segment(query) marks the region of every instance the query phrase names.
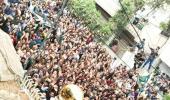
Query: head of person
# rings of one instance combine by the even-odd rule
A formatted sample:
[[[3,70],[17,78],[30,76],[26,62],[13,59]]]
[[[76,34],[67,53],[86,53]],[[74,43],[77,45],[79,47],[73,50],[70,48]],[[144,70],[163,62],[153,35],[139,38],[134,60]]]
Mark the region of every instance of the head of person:
[[[157,50],[161,49],[160,48],[159,45],[156,49]]]

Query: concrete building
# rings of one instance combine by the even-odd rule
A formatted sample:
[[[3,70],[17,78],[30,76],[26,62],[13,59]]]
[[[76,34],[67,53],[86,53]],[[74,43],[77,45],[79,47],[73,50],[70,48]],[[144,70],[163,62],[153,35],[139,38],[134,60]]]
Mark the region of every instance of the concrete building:
[[[161,30],[160,25],[161,22],[166,22],[170,20],[170,6],[165,5],[165,8],[159,8],[154,10],[150,7],[146,5],[145,7],[144,5],[144,9],[143,11],[141,10],[137,11],[136,15],[133,17],[138,17],[139,19],[139,23],[138,25],[134,25],[134,26],[142,40],[142,38],[145,38],[146,40],[145,47],[145,51],[149,52],[149,46],[153,48],[156,48],[158,46],[162,47],[166,42],[168,39],[169,38],[165,36],[160,33],[164,30]],[[135,38],[135,41],[139,42],[139,39],[137,35],[131,25],[128,25],[127,28]],[[143,19],[147,20],[146,22],[142,22]]]
[[[139,10],[135,16],[136,17],[138,17],[140,19],[145,19],[148,21],[145,23],[139,22],[139,23],[144,25],[140,27],[136,25],[134,25],[134,26],[138,33],[141,39],[145,38],[146,39],[145,46],[145,52],[149,54],[150,52],[150,51],[149,47],[156,48],[158,46],[162,47],[161,48],[159,54],[160,54],[159,58],[153,63],[159,64],[159,65],[161,72],[165,73],[170,76],[170,52],[169,54],[170,46],[170,41],[169,37],[166,36],[161,34],[161,32],[164,30],[161,30],[160,25],[161,22],[168,22],[170,19],[170,6],[164,5],[164,7],[163,8],[159,8],[155,10],[153,10],[148,6],[143,7],[146,9],[143,11]],[[130,24],[126,27],[135,38],[135,41],[139,42],[139,38]],[[125,52],[123,57],[125,59],[124,57],[129,58],[125,56],[127,56],[127,52]],[[129,63],[128,61],[127,63]]]
[[[103,0],[105,1],[101,0],[95,0],[96,3],[100,10],[104,16],[105,17],[107,18],[112,17],[116,14],[117,11],[121,9],[120,5],[119,4],[119,0]]]
[[[170,76],[170,38],[162,48],[160,55],[160,59],[161,61],[160,66],[159,66],[162,71],[163,72]]]

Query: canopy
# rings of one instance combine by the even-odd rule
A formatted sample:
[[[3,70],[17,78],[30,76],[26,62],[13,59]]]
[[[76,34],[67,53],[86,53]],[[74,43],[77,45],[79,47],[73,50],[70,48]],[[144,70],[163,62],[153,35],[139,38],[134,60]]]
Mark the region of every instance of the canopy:
[[[23,71],[22,65],[20,61],[20,57],[17,54],[13,46],[11,39],[8,34],[7,34],[3,31],[0,28],[0,81],[6,81],[13,80],[17,77],[15,76],[20,76],[18,77],[22,78],[24,74],[24,69]]]
[[[97,4],[111,16],[114,16],[117,11],[121,9],[120,5],[118,0],[95,0]]]

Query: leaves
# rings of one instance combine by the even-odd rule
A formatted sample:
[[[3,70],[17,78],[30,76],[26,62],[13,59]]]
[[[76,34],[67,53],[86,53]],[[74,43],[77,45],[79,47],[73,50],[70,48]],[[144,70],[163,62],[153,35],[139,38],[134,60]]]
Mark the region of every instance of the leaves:
[[[110,20],[106,22],[101,19],[101,13],[96,10],[95,1],[96,0],[70,0],[68,5],[70,9],[71,9],[75,16],[83,20],[84,20],[85,23],[93,32],[97,33],[101,36],[109,37],[112,32],[121,32],[128,23],[128,20],[123,9],[118,11],[116,14],[116,15],[109,19]],[[135,11],[143,6],[145,1],[143,0],[122,0],[121,2],[125,10],[129,17],[131,17]]]
[[[168,28],[168,24],[163,22],[160,23],[160,28],[163,30],[167,30]]]
[[[112,20],[114,23],[116,27],[115,31],[119,33],[120,32],[122,32],[120,31],[124,29],[124,28],[128,23],[128,19],[126,15],[127,12],[128,17],[132,17],[131,16],[135,10],[135,7],[133,2],[131,1],[133,0],[124,0],[120,3],[122,3],[124,9],[119,10],[116,14],[117,15],[113,16]]]
[[[170,28],[170,21],[166,22],[161,22],[160,24],[160,28],[165,31],[169,30]]]
[[[170,94],[165,94],[164,96],[164,100],[170,100]]]
[[[102,20],[101,19],[101,15],[102,17],[101,13],[96,10],[95,1],[93,0],[70,0],[69,4],[69,8],[72,10],[76,17],[78,17],[82,19],[83,21],[84,19],[85,24],[93,31],[100,34],[107,34],[105,35],[112,33],[112,24],[110,22],[106,22]]]

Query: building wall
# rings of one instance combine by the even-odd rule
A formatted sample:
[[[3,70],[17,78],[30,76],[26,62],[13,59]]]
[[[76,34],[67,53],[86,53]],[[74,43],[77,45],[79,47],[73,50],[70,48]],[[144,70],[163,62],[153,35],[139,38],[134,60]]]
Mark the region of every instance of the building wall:
[[[159,66],[159,67],[161,71],[162,72],[168,75],[169,77],[170,75],[170,65],[169,67],[166,63],[162,62],[161,62]]]
[[[160,52],[160,57],[163,62],[168,66],[170,67],[170,38],[162,48]]]
[[[164,8],[158,8],[154,10],[152,10],[150,6],[145,5],[144,7],[145,9],[144,11],[138,10],[140,11],[137,11],[136,15],[133,16],[136,17],[137,17],[142,20],[143,18],[147,20],[147,22],[143,23],[144,27],[142,29],[138,29],[134,24],[134,26],[138,33],[141,39],[144,38],[146,39],[145,47],[145,51],[149,53],[150,51],[149,46],[153,48],[156,48],[158,46],[162,47],[167,40],[169,38],[161,34],[162,30],[160,28],[160,23],[162,22],[166,22],[170,20],[169,16],[170,16],[169,10],[170,12],[170,6],[166,6],[165,10]],[[132,34],[135,38],[135,41],[139,42],[139,39],[137,35],[131,25],[128,25],[127,28]],[[133,19],[132,17],[131,19]]]

